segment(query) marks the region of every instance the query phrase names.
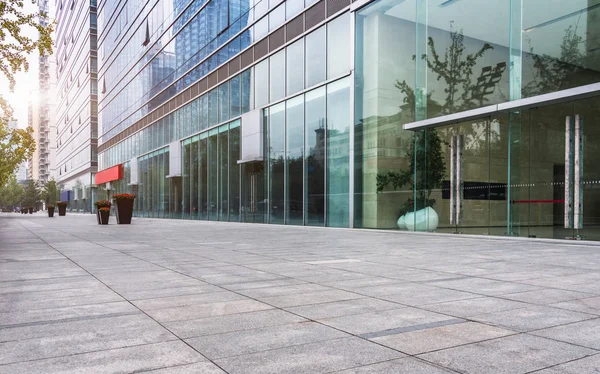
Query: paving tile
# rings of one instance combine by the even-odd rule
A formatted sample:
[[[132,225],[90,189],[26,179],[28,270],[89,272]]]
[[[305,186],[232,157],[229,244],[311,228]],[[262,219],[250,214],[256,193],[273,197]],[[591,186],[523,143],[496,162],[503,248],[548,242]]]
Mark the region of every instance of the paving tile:
[[[247,354],[274,349],[326,340],[337,339],[349,336],[349,335],[334,329],[312,322],[300,323],[247,330],[222,334],[205,336],[186,340],[189,344],[211,360],[228,357]]]
[[[505,311],[486,314],[471,316],[470,319],[477,321],[494,325],[517,331],[531,331],[564,324],[595,318],[596,316],[588,314],[543,306],[529,306],[529,307]]]
[[[177,365],[188,364],[207,360],[181,341],[173,341],[154,344],[150,344],[74,355],[48,359],[16,363],[2,366],[2,374],[9,374],[36,373],[55,374],[94,373],[120,373],[145,371]]]
[[[535,374],[596,374],[600,372],[600,353],[592,356],[583,358],[576,360],[563,364],[558,365],[550,368],[535,372]]]
[[[486,340],[514,334],[515,332],[486,325],[474,322],[465,322],[443,326],[423,329],[379,337],[371,339],[381,344],[398,350],[411,355],[415,355],[423,353]]]
[[[540,287],[532,285],[510,282],[506,282],[480,278],[466,278],[456,280],[431,282],[430,285],[463,291],[492,296],[520,292],[531,291],[540,289]]]
[[[257,298],[266,303],[280,308],[304,305],[316,304],[336,301],[347,300],[362,298],[362,296],[358,294],[339,290],[334,290],[328,291],[313,292],[297,294]]]
[[[532,334],[566,342],[591,348],[600,350],[600,319],[596,319],[584,321],[536,331],[532,333]]]
[[[500,374],[513,374],[526,373],[587,356],[596,353],[593,350],[547,339],[524,334],[520,334],[472,344],[419,355],[420,358],[457,371],[472,374],[487,374],[491,373]]]
[[[202,318],[249,312],[271,309],[274,308],[262,302],[247,299],[249,300],[239,300],[196,305],[190,305],[178,307],[154,309],[146,311],[151,317],[161,322],[178,321]]]
[[[205,362],[193,363],[195,364],[173,366],[171,367],[153,370],[147,371],[143,371],[143,373],[154,374],[227,374],[213,363]]]
[[[552,304],[550,306],[558,308],[571,310],[580,312],[593,314],[600,315],[600,297],[595,297],[591,298],[573,300]]]
[[[138,300],[132,301],[134,305],[145,311],[166,308],[182,307],[194,305],[208,304],[222,302],[240,300],[247,300],[247,298],[241,295],[231,292],[225,291],[223,292],[216,292],[188,295],[170,296],[157,298]]]
[[[322,319],[319,321],[329,326],[357,335],[379,332],[387,330],[402,328],[425,324],[451,320],[452,318],[447,316],[414,308],[410,307],[405,308],[369,313],[351,315],[339,317]]]
[[[246,355],[217,360],[217,364],[231,374],[241,373],[248,374],[323,373],[355,367],[402,357],[401,353],[370,343],[358,338],[344,338],[333,340],[289,347]]]
[[[407,357],[375,364],[374,364],[336,372],[338,374],[442,374],[457,373],[416,358],[411,357]]]
[[[182,321],[166,322],[163,324],[181,338],[188,338],[206,335],[217,334],[265,327],[282,325],[306,321],[306,319],[284,311],[275,309],[269,310],[235,314],[207,318],[193,319]]]
[[[464,318],[481,314],[506,311],[507,310],[522,308],[530,306],[529,304],[492,297],[483,297],[478,298],[423,305],[420,308],[436,312]]]
[[[310,319],[321,319],[356,314],[360,314],[401,308],[402,306],[395,303],[372,298],[362,298],[358,299],[339,301],[301,306],[289,307],[284,309]]]
[[[417,306],[436,303],[459,300],[478,298],[480,296],[472,293],[434,287],[421,286],[413,288],[395,294],[379,296],[382,299],[387,300],[406,305]]]
[[[589,293],[577,292],[568,290],[552,289],[545,289],[541,290],[529,291],[510,294],[503,294],[501,298],[535,304],[546,305],[570,300],[588,298],[596,295]]]
[[[125,301],[121,302],[117,302],[83,305],[79,305],[64,307],[43,309],[27,310],[22,310],[0,313],[0,326],[9,326],[27,324],[35,324],[72,319],[92,318],[101,316],[112,315],[137,314],[141,312],[129,303]]]
[[[293,285],[270,287],[252,289],[244,290],[239,290],[238,292],[249,297],[254,298],[262,298],[279,296],[284,295],[302,294],[303,293],[313,292],[332,291],[332,289],[328,287],[316,284],[308,283],[304,283],[306,284]]]
[[[0,329],[0,365],[9,363],[54,357],[131,346],[153,343],[170,340],[176,340],[175,336],[143,314],[92,319],[68,322]]]

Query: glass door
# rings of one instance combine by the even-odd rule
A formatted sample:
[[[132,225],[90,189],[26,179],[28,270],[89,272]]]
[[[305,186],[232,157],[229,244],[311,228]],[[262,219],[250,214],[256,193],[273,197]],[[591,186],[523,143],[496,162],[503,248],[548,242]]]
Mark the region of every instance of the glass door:
[[[438,208],[440,217],[439,227],[438,231],[461,233],[480,234],[486,235],[490,233],[490,195],[492,191],[490,183],[490,118],[485,118],[480,120],[465,122],[436,129],[437,136],[441,137],[445,168]],[[502,203],[497,206],[503,208]]]

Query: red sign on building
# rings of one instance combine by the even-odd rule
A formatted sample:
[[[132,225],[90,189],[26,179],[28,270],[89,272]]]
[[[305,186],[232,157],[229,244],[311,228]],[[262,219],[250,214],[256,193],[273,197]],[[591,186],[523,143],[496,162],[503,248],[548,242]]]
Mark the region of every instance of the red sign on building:
[[[115,166],[101,171],[96,173],[95,178],[95,184],[97,185],[102,184],[113,181],[123,179],[123,166],[124,165],[120,164]]]

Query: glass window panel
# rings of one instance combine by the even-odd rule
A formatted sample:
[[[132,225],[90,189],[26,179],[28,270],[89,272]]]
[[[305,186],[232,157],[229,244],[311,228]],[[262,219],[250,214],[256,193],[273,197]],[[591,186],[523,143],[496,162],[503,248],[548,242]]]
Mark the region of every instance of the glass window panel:
[[[249,111],[253,108],[253,104],[251,100],[252,96],[251,97],[252,85],[252,69],[248,69],[241,73],[241,90],[242,94],[241,101],[241,113],[245,113]]]
[[[304,169],[303,165],[304,159],[303,148],[304,150],[304,95],[300,95],[286,102],[286,195],[286,224],[303,225],[303,202],[304,190],[303,185],[304,180],[303,175]]]
[[[257,22],[256,23],[253,27],[254,33],[254,39],[253,37],[254,42],[261,40],[261,39],[267,35],[269,30],[268,27],[268,17],[264,17],[264,18]],[[263,0],[263,2],[265,1],[267,0]]]
[[[268,2],[268,0],[263,0],[259,2],[255,1],[255,5],[254,9],[255,13],[255,19],[257,19],[267,13],[269,7]]]
[[[324,205],[325,161],[325,111],[326,107],[325,94],[325,87],[321,87],[317,89],[309,92],[305,96],[305,189],[306,193],[305,202],[305,219],[306,225],[315,225],[320,226],[324,225]]]
[[[202,135],[200,141],[199,154],[200,161],[199,174],[199,204],[200,214],[199,218],[205,220],[208,218],[207,206],[208,200],[208,188],[207,190],[208,182],[207,176],[208,170],[208,145],[206,136],[202,137]]]
[[[240,208],[240,165],[236,164],[240,157],[240,121],[238,120],[231,123],[229,133],[229,221],[234,221],[236,222],[240,220],[239,214]]]
[[[208,141],[208,153],[209,151],[208,168],[208,200],[208,219],[213,220],[219,219],[217,215],[218,201],[218,132],[215,130],[210,130]]]
[[[191,150],[191,146],[189,142],[183,145],[182,153],[183,175],[182,181],[183,193],[182,195],[183,199],[183,218],[189,219],[190,215],[190,168]]]
[[[220,131],[218,136],[219,156],[219,175],[218,188],[219,200],[218,198],[219,206],[219,215],[218,219],[221,221],[228,221],[228,211],[229,207],[228,196],[229,198],[228,189],[229,185],[228,180],[228,137],[227,124],[225,130],[219,129]]]
[[[169,175],[169,154],[168,147],[166,151],[165,151],[163,160],[164,174],[165,178],[163,178],[164,184],[164,191],[165,217],[171,217],[171,208],[170,204],[171,198],[170,188],[171,182],[170,183],[171,178],[167,179],[166,180],[166,176]]]
[[[286,20],[288,20],[297,15],[303,10],[304,6],[304,0],[288,0],[285,2],[286,8]]]
[[[198,113],[199,99],[195,99],[191,104],[191,129],[190,133],[197,133],[199,130],[199,118]]]
[[[285,22],[285,3],[284,3],[280,5],[275,9],[269,13],[269,31],[273,31],[274,30],[280,26]]]
[[[306,87],[310,87],[318,83],[325,81],[326,77],[326,28],[324,26],[309,34],[306,38],[305,58],[306,74]]]
[[[351,41],[350,24],[350,13],[346,13],[327,24],[327,75],[328,79],[332,79],[349,72],[350,68],[350,48],[347,48]]]
[[[199,162],[198,158],[199,154],[198,145],[199,143],[197,137],[191,144],[190,182],[191,187],[190,192],[191,214],[192,219],[198,219],[198,214],[199,210],[198,199],[199,194],[198,190],[199,184],[199,177],[198,173],[199,167]]]
[[[284,191],[285,145],[285,103],[281,103],[269,108],[269,166],[270,188],[269,192],[270,214],[270,223],[284,224],[284,209],[285,205],[284,196]]]
[[[227,121],[229,118],[229,81],[222,83],[218,88],[219,96],[219,118],[218,122],[221,123]]]
[[[208,123],[209,127],[215,126],[218,122],[218,93],[217,89],[212,89],[208,94],[208,103],[209,121]]]
[[[254,89],[255,95],[255,108],[259,108],[267,104],[269,96],[268,95],[268,80],[269,68],[268,59],[266,59],[254,67],[255,73]]]
[[[269,58],[270,78],[269,77],[270,87],[270,102],[275,101],[284,97],[285,95],[285,52],[286,51],[282,50]]]
[[[327,225],[335,227],[349,227],[349,186],[350,164],[349,160],[350,116],[350,78],[345,78],[327,86],[327,170]]]
[[[240,83],[241,79],[240,75],[239,75],[232,78],[229,83],[230,91],[230,117],[233,118],[239,116],[241,113],[241,88]]]
[[[286,73],[287,95],[291,95],[304,89],[304,38],[302,38],[286,48],[287,53],[286,60]]]
[[[201,96],[200,101],[200,130],[204,130],[204,129],[208,128],[208,98],[208,94],[207,96],[206,94]]]
[[[521,82],[517,79],[511,79],[512,88],[510,92],[518,92],[519,82],[521,87],[522,98],[567,89],[600,81],[600,29],[597,24],[600,17],[600,5],[597,1],[581,0],[562,1],[558,0],[529,0],[522,2],[522,30],[521,34],[522,56]],[[493,10],[490,5],[489,13]],[[510,99],[519,99],[514,96]]]

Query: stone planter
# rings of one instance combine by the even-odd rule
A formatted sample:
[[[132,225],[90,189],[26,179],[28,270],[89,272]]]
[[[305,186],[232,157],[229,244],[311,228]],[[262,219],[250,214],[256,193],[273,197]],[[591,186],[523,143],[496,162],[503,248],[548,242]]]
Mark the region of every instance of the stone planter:
[[[29,214],[33,214],[33,207],[29,207],[28,210]]]
[[[405,228],[410,231],[433,231],[438,228],[439,223],[439,219],[438,215],[433,208],[429,207],[424,208],[415,212],[410,212],[403,216],[398,219],[398,224],[399,228]]]
[[[110,211],[102,211],[98,210],[97,215],[98,220],[98,224],[103,225],[108,225],[110,216]]]
[[[59,216],[66,216],[66,210],[67,206],[65,205],[61,205],[63,206],[58,206]]]
[[[115,199],[115,211],[118,224],[130,224],[132,218],[134,203],[134,199]]]
[[[54,216],[54,212],[55,208],[53,207],[48,207],[48,217],[52,217]]]

